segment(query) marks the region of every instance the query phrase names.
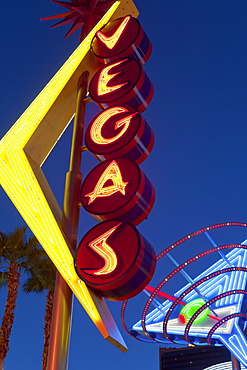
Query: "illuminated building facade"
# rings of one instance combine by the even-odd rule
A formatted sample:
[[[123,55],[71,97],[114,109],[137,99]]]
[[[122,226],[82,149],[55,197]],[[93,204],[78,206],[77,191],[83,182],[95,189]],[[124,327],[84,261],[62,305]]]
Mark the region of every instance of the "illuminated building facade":
[[[193,347],[178,348],[170,349],[160,348],[159,352],[160,370],[193,370],[220,369],[222,370],[228,368],[228,365],[233,366],[229,362],[231,358],[230,352],[224,347],[197,346]]]

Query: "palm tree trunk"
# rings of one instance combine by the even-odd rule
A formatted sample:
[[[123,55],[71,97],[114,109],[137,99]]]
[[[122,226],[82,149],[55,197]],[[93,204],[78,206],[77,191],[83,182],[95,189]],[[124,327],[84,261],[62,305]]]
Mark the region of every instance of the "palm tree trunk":
[[[44,343],[42,361],[42,370],[46,370],[47,366],[48,354],[50,335],[51,325],[52,315],[54,296],[54,290],[49,290],[47,294],[45,313],[44,322],[45,320],[44,333]]]
[[[4,315],[2,319],[2,324],[0,330],[0,370],[3,370],[3,365],[9,349],[9,340],[13,325],[17,298],[18,294],[18,290],[20,282],[20,274],[18,264],[12,262],[9,266],[8,271],[7,286],[8,284],[8,291]]]

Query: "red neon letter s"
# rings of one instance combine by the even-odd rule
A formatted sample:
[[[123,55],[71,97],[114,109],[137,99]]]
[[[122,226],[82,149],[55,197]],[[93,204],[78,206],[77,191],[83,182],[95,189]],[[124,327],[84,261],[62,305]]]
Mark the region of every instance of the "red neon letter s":
[[[112,248],[107,244],[107,240],[115,231],[121,223],[119,223],[103,234],[96,238],[96,239],[89,243],[89,247],[93,249],[96,253],[104,259],[104,266],[101,268],[97,270],[87,270],[85,269],[84,271],[90,274],[97,275],[104,275],[108,274],[112,272],[116,269],[118,263],[116,254]]]

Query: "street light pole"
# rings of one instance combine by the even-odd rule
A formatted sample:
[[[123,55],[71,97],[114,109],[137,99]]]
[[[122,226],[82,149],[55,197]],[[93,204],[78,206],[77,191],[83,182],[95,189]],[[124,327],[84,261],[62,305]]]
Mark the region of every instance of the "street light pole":
[[[82,177],[80,170],[81,164],[81,149],[84,129],[85,109],[85,100],[87,92],[88,78],[89,73],[86,70],[80,77],[78,81],[77,98],[71,149],[70,164],[69,170],[66,175],[64,197],[62,228],[72,252],[76,250],[77,242],[79,215],[79,194]],[[68,355],[70,336],[72,301],[73,297],[71,290],[61,275],[57,272],[53,310],[50,341],[47,368],[47,370],[66,370],[68,362]]]

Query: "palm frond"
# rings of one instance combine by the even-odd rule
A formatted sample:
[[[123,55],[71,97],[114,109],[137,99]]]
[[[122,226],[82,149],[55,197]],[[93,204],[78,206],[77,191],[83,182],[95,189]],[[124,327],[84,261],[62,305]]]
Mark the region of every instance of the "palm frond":
[[[45,290],[44,286],[40,280],[39,279],[35,279],[31,277],[29,277],[23,285],[23,291],[27,292],[25,293],[30,293],[32,292],[37,293],[41,293]]]
[[[7,279],[8,275],[7,272],[3,271],[0,271],[0,289],[5,286],[7,285]]]

